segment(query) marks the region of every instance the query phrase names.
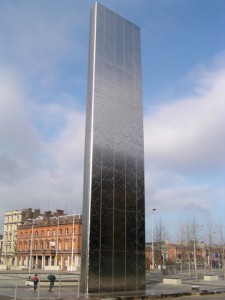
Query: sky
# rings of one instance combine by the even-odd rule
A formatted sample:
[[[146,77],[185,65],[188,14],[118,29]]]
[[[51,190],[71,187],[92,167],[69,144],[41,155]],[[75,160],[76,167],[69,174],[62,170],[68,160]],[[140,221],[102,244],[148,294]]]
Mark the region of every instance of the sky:
[[[224,219],[225,212],[225,37],[225,0],[103,0],[99,2],[141,28],[145,159],[146,242],[151,240],[152,208],[156,209],[153,222],[162,221],[166,226],[168,238],[176,240],[179,224],[189,215],[195,215],[204,227],[208,220],[212,220],[216,230],[218,223]],[[64,209],[65,213],[82,212],[84,144],[88,57],[89,27],[90,11],[95,1],[90,0],[28,0],[1,0],[0,5],[0,201],[0,233],[2,233],[4,212],[16,209],[39,208],[43,211],[48,210]]]

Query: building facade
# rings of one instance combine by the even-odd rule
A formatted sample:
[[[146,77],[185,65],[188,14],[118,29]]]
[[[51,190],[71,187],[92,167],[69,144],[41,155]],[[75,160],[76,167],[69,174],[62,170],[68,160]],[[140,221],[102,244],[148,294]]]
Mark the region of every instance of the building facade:
[[[2,260],[1,258],[2,263],[6,268],[10,268],[15,262],[16,245],[17,241],[17,237],[18,227],[22,224],[29,218],[35,218],[39,216],[40,214],[40,210],[36,208],[33,212],[31,208],[27,209],[7,211],[6,211],[4,215],[3,241],[2,250]]]
[[[82,231],[82,218],[81,214],[67,215],[64,214],[63,210],[58,210],[52,214],[51,211],[46,211],[43,216],[41,216],[35,219],[28,220],[18,228],[17,249],[15,262],[16,266],[25,267],[28,269],[61,270],[71,270],[79,271],[81,262],[81,249],[82,243],[81,239]]]
[[[91,13],[87,102],[84,177],[83,216],[83,248],[82,255],[81,288],[82,292],[120,291],[145,289],[145,214],[144,191],[144,152],[141,67],[140,32],[139,28],[135,25],[99,4],[96,3]]]
[[[164,265],[171,266],[175,266],[177,270],[182,270],[194,269],[195,265],[195,260],[198,269],[204,269],[220,268],[224,266],[225,245],[218,245],[214,244],[209,246],[204,242],[194,241],[192,240],[188,242],[183,241],[179,243],[174,243],[167,240],[162,242],[159,247],[158,242],[154,243],[154,260],[155,264],[154,269],[160,267]],[[146,243],[145,251],[146,253],[146,270],[153,270],[152,261],[153,263],[152,254],[153,256],[152,247],[152,243]]]
[[[3,264],[2,252],[3,246],[3,235],[0,235],[0,265]]]

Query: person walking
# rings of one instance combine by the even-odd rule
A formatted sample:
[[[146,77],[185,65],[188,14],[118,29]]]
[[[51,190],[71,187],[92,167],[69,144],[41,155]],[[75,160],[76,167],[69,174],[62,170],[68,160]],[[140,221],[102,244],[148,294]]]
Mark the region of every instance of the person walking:
[[[51,292],[53,292],[54,283],[56,279],[56,276],[52,274],[49,274],[51,275],[47,275],[49,276],[47,277],[50,282],[50,287],[48,291]]]
[[[37,290],[39,279],[38,274],[35,274],[32,279],[33,280],[34,292],[38,291]]]

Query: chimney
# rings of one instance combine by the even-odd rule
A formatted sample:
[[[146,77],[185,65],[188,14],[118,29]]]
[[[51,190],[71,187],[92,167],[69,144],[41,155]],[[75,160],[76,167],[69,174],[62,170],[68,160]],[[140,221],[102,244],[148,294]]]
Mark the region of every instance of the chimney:
[[[49,224],[50,220],[49,220],[51,216],[51,211],[49,210],[50,211],[45,211],[44,214],[44,224],[47,225]]]
[[[57,217],[58,216],[63,216],[64,214],[64,210],[57,209],[55,213],[53,215]]]
[[[34,209],[33,216],[34,220],[35,219],[39,216],[40,216],[40,209]]]

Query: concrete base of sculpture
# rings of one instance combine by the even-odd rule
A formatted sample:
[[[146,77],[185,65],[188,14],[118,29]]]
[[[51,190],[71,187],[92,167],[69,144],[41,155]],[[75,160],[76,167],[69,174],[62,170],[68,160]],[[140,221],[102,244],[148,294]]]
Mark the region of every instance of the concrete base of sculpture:
[[[181,279],[168,278],[164,278],[163,281],[164,284],[178,285],[181,284]]]
[[[217,275],[206,275],[208,276],[204,276],[204,281],[215,281],[219,280],[219,276]]]

